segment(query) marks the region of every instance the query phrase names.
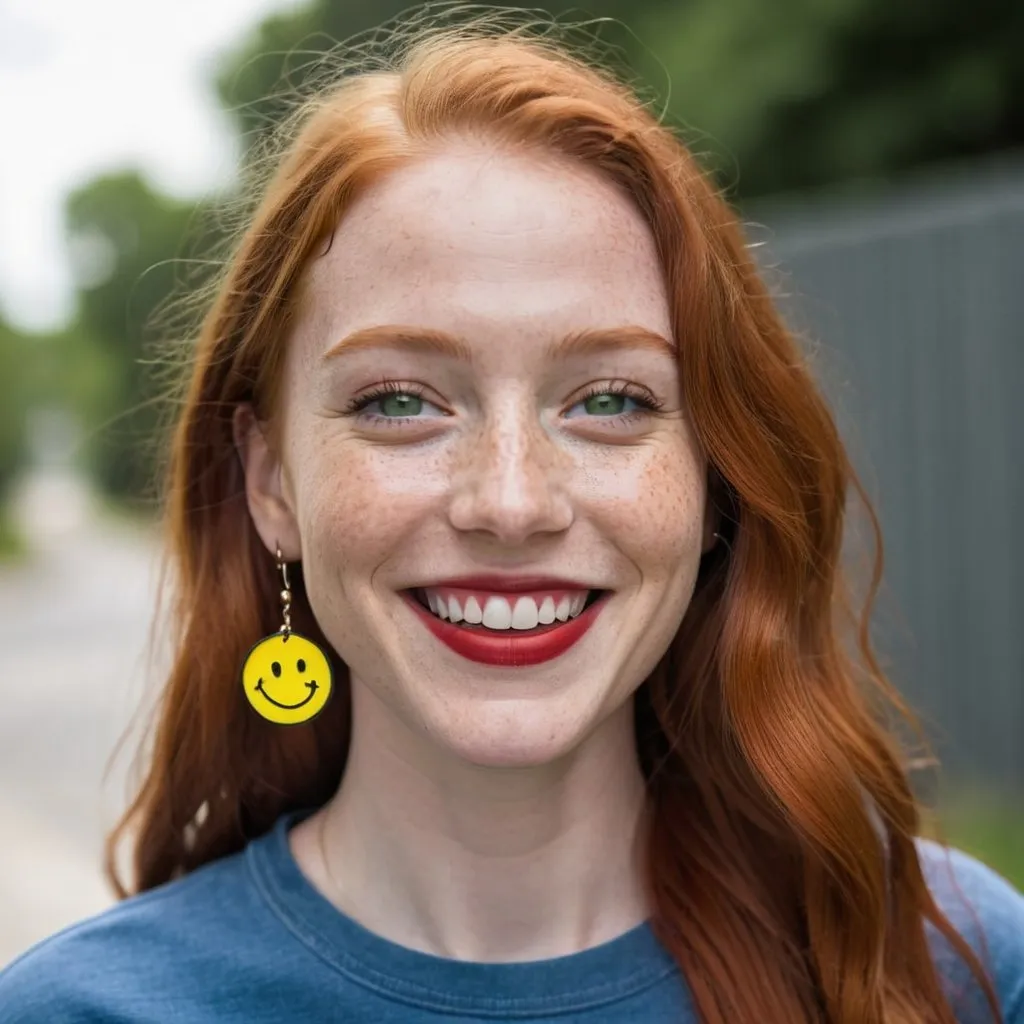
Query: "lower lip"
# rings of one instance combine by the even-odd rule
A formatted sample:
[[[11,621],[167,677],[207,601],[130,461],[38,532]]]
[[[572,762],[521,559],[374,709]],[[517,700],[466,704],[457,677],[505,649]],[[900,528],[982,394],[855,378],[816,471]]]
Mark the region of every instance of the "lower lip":
[[[604,593],[577,617],[563,624],[538,627],[534,629],[505,633],[491,633],[484,630],[469,630],[452,624],[436,616],[423,607],[411,593],[406,592],[401,595],[435,637],[460,656],[477,663],[507,667],[524,667],[542,663],[554,659],[567,651],[587,633],[605,606],[610,593]]]

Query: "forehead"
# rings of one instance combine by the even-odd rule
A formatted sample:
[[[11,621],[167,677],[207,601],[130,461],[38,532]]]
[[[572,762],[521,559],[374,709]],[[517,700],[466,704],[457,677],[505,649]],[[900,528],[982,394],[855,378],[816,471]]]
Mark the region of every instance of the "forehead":
[[[671,337],[662,272],[651,231],[629,196],[591,169],[549,154],[501,151],[467,144],[429,156],[399,170],[374,185],[353,204],[339,224],[327,253],[312,265],[307,282],[305,311],[322,329],[315,332],[326,348],[345,333],[382,323],[409,323],[484,338],[491,331],[520,331],[544,336],[585,327],[635,323]]]

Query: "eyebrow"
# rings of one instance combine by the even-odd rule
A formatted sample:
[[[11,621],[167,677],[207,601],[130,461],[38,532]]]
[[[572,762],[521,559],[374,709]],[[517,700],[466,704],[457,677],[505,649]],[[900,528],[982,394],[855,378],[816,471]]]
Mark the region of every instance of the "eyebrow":
[[[368,350],[387,348],[414,353],[441,356],[472,364],[474,360],[471,347],[462,339],[442,330],[406,325],[378,325],[357,330],[338,341],[325,353],[324,360],[330,360]],[[676,359],[676,347],[658,332],[636,325],[624,325],[611,328],[594,328],[577,331],[549,344],[545,351],[546,358],[555,361],[629,348],[667,354]]]

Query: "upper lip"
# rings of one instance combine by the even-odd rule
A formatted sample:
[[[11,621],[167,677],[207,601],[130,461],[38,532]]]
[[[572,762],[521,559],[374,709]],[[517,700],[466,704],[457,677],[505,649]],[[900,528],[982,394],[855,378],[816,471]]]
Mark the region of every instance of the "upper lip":
[[[573,590],[586,591],[604,589],[585,583],[556,576],[480,574],[454,577],[418,585],[423,588],[447,587],[477,590],[495,593],[514,593],[549,590]]]

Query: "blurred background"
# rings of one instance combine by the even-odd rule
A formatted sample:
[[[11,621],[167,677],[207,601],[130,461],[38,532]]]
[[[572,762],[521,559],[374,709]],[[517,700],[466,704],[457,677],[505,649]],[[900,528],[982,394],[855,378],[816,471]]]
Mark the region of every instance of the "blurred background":
[[[1010,0],[658,0],[592,0],[579,8],[553,2],[545,9],[573,21],[601,16],[600,38],[614,47],[736,202],[790,322],[808,346],[884,528],[888,566],[874,632],[890,677],[922,718],[941,765],[918,782],[950,838],[1024,888],[1024,399],[1024,5]],[[240,187],[238,172],[323,50],[398,13],[406,5],[388,0],[177,0],[174,4],[133,0],[0,0],[0,455],[0,966],[50,932],[113,902],[99,868],[103,835],[125,805],[130,756],[159,678],[160,658],[146,653],[156,582],[155,486],[168,407],[159,400],[168,380],[155,344],[167,335],[177,300],[203,287],[226,228],[219,211]],[[125,729],[133,739],[108,764]]]

